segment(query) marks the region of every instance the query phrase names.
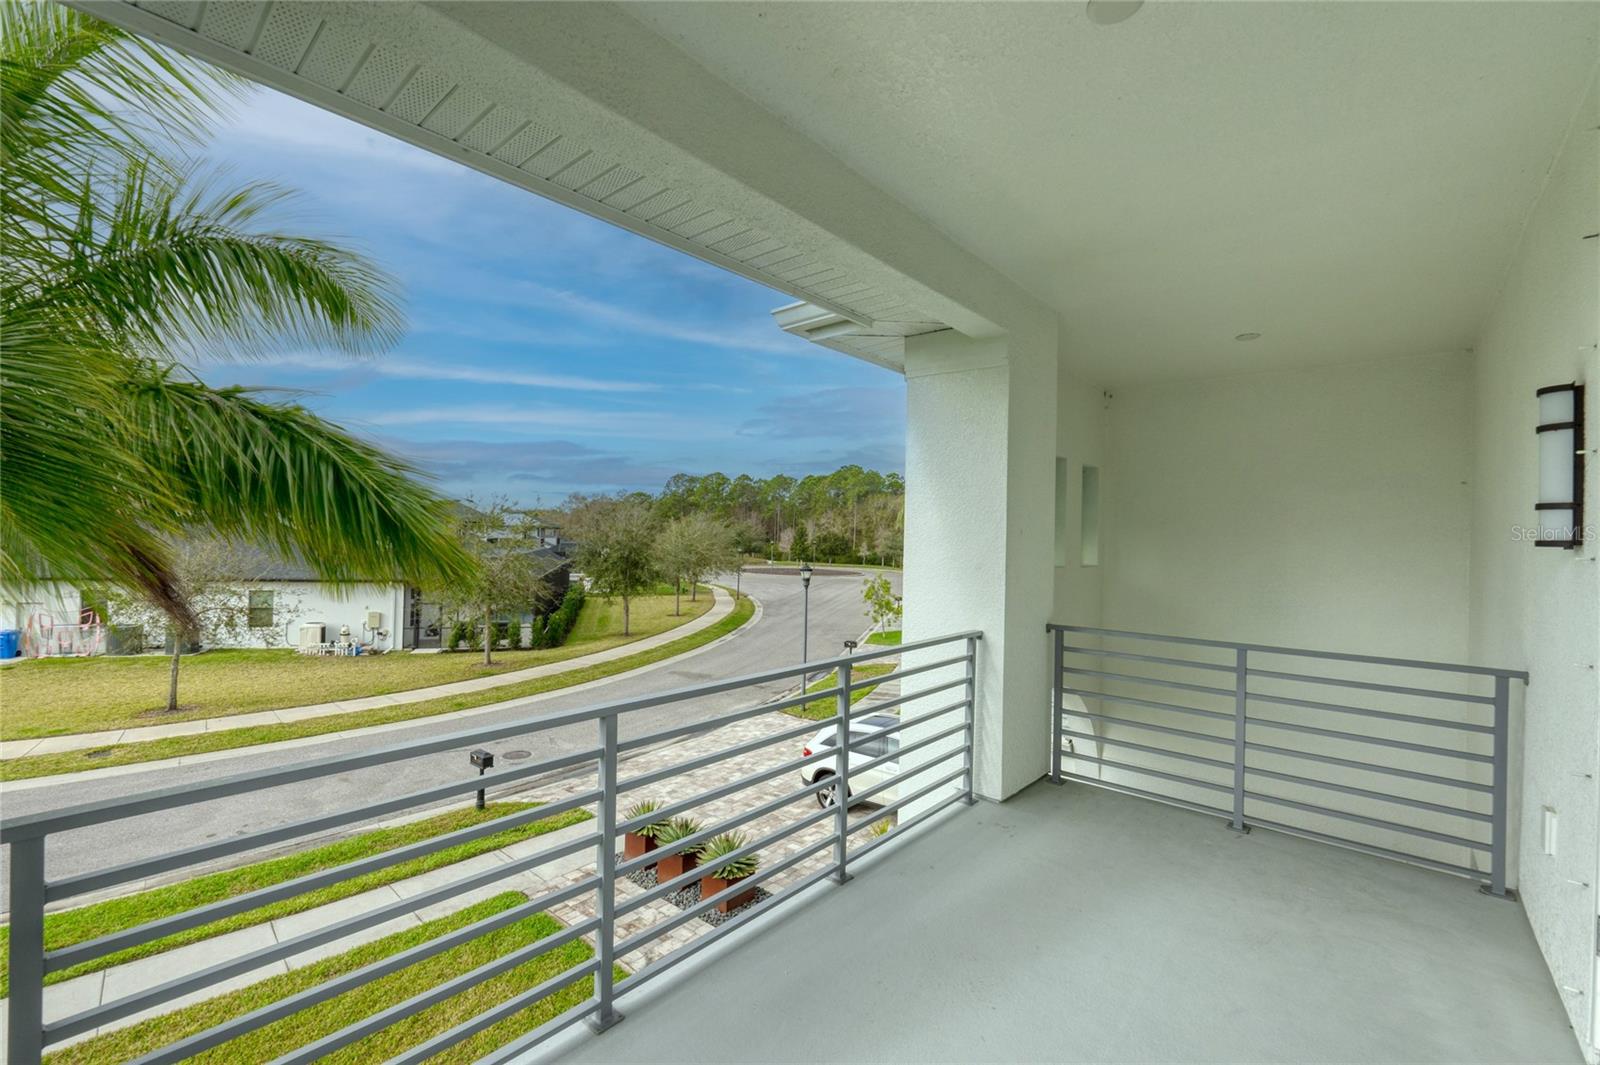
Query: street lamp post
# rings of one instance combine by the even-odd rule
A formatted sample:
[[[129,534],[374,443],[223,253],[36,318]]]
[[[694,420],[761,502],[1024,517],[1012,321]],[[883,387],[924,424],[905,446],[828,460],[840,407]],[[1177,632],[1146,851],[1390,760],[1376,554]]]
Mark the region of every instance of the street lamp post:
[[[802,647],[802,665],[808,661],[809,603],[809,588],[813,571],[809,563],[803,563],[799,571],[804,589],[803,600]],[[802,677],[803,684],[809,681],[808,674]]]

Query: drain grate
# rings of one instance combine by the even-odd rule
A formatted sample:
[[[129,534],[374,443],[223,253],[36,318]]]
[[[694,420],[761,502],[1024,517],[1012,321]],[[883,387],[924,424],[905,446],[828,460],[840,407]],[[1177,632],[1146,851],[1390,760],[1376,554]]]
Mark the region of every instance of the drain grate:
[[[531,756],[531,751],[518,749],[505,752],[503,756],[506,760],[511,761],[525,760]]]

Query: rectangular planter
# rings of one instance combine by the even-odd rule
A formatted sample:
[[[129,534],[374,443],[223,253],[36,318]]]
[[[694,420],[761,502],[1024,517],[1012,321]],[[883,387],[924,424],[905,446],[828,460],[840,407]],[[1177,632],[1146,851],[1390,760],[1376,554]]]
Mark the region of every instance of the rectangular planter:
[[[657,844],[654,838],[630,832],[624,834],[624,859],[631,859],[640,857],[656,849]]]
[[[745,878],[730,880],[710,875],[701,877],[701,899],[708,898],[738,883]],[[752,886],[743,892],[739,892],[718,903],[715,908],[719,913],[726,914],[750,901],[755,897],[756,887]]]
[[[664,883],[688,872],[697,866],[698,858],[693,852],[680,852],[659,857],[656,864],[657,872],[657,883]]]

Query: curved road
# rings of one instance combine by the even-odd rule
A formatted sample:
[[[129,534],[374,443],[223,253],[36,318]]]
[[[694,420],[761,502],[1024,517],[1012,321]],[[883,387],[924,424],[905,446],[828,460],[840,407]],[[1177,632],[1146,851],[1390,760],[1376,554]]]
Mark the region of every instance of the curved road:
[[[408,728],[190,765],[0,793],[6,817],[218,778],[515,721],[799,663],[803,596],[797,576],[744,573],[742,587],[762,605],[761,618],[715,646],[634,674],[625,674],[576,694],[550,693],[513,704],[502,710],[462,718],[450,715],[426,718]],[[47,876],[54,878],[99,869],[323,814],[348,809],[473,776],[465,748],[151,815],[145,815],[53,836],[47,846]],[[843,640],[856,638],[868,624],[860,594],[863,572],[815,575],[810,588],[810,658],[817,659],[840,654]],[[622,739],[709,717],[780,696],[795,684],[785,681],[628,714],[619,727]],[[539,760],[593,747],[596,738],[592,722],[491,743],[494,752],[527,749]]]

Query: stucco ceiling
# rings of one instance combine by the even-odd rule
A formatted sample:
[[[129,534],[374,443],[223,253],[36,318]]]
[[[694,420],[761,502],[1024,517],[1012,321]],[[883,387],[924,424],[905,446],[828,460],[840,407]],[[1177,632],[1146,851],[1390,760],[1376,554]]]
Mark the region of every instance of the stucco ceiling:
[[[720,77],[1062,312],[1072,366],[1105,383],[1400,356],[1470,347],[1513,254],[1520,228],[1594,71],[1600,39],[1600,4],[1508,3],[1150,3],[1124,23],[1103,27],[1088,20],[1083,4],[809,4],[679,3],[632,5],[625,9]]]

